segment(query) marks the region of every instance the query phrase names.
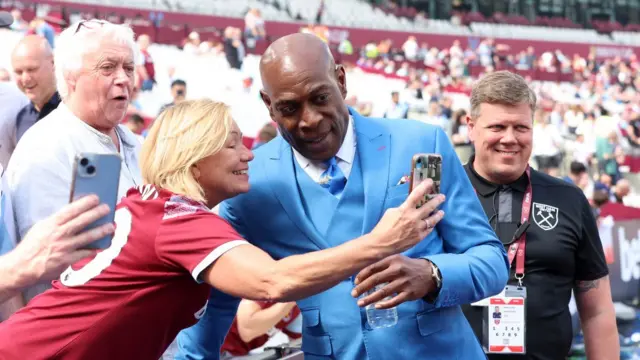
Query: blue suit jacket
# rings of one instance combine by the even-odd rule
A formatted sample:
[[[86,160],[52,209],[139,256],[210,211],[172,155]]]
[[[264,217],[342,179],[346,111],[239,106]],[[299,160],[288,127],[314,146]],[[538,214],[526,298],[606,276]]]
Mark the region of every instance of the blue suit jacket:
[[[329,290],[298,302],[303,318],[302,348],[305,353],[305,360],[324,359],[369,359],[373,360],[422,359],[484,359],[483,351],[458,305],[470,303],[500,292],[507,283],[509,268],[504,248],[491,228],[464,170],[445,133],[439,128],[415,121],[365,118],[350,109],[355,125],[357,147],[364,187],[364,217],[362,235],[372,230],[387,208],[399,206],[408,196],[409,184],[396,185],[402,177],[409,174],[412,156],[417,153],[440,153],[443,158],[441,190],[447,197],[441,208],[445,211],[445,217],[428,237],[403,255],[429,259],[439,267],[443,281],[439,297],[433,305],[421,300],[407,302],[398,306],[398,324],[392,327],[372,330],[368,325],[364,309],[359,308],[350,293],[353,287],[352,279],[347,279]],[[245,238],[277,259],[296,254],[302,254],[330,247],[330,241],[321,237],[305,214],[296,183],[291,147],[280,136],[258,149],[250,167],[251,191],[227,201],[221,207],[221,213]],[[180,352],[178,359],[215,359],[231,321],[237,301],[214,290],[205,315],[197,325],[182,332],[178,337]]]

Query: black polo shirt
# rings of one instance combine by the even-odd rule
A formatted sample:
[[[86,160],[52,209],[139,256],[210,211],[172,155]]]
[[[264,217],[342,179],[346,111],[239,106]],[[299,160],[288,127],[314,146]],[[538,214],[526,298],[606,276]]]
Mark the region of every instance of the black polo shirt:
[[[56,91],[46,104],[44,104],[40,111],[36,109],[33,103],[27,105],[18,113],[16,121],[16,141],[19,141],[26,131],[38,121],[47,116],[51,112],[56,109],[61,101],[60,95]]]
[[[548,360],[567,359],[572,341],[572,323],[568,305],[575,282],[596,280],[609,274],[596,223],[588,202],[581,190],[567,182],[531,169],[532,206],[528,229],[526,233],[525,274],[523,281],[527,289],[526,325],[526,356],[508,355],[488,355],[489,359]],[[472,167],[473,157],[465,168],[494,231],[506,246],[512,242],[514,234],[519,225],[522,209],[522,203],[528,182],[526,174],[510,185],[498,185],[485,180]],[[482,307],[463,306],[464,312],[478,338],[482,339]],[[513,274],[516,264],[512,264],[510,284],[516,284]]]

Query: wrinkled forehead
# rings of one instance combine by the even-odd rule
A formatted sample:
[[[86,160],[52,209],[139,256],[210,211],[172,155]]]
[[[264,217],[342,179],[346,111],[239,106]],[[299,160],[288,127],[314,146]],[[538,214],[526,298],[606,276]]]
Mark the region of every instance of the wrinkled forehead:
[[[119,64],[134,64],[134,54],[129,45],[122,41],[118,41],[108,37],[104,37],[94,42],[92,45],[88,46],[84,54],[83,59],[85,61],[85,65],[94,66],[101,63],[108,62]]]
[[[263,85],[269,96],[275,99],[283,98],[302,97],[308,96],[313,92],[320,88],[328,88],[336,85],[334,74],[327,64],[312,62],[305,64],[298,64],[283,62],[279,64],[274,64],[266,69],[266,76],[263,76]]]

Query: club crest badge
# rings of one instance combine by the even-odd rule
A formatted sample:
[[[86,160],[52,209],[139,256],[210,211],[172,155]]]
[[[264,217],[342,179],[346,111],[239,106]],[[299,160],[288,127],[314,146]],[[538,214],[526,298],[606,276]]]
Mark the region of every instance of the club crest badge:
[[[559,209],[556,207],[544,204],[533,202],[532,216],[534,221],[542,230],[548,231],[556,227],[558,223],[559,213]]]

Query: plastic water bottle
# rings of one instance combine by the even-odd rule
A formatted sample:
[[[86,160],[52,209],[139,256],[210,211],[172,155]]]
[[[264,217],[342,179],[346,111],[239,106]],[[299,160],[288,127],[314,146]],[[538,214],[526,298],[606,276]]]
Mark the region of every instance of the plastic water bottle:
[[[382,328],[394,326],[397,324],[398,319],[397,308],[393,307],[388,309],[375,309],[375,303],[367,306],[365,308],[367,320],[372,329]],[[366,296],[375,292],[383,288],[388,283],[383,283],[376,286],[376,287],[367,292],[362,295]],[[389,296],[383,300],[389,300],[394,296]]]

